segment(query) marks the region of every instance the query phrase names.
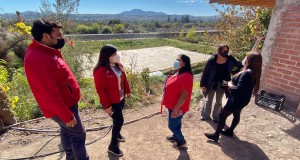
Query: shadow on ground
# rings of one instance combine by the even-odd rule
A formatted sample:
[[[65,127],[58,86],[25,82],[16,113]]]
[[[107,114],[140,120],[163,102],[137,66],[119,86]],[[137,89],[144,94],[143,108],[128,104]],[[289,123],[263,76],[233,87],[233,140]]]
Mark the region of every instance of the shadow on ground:
[[[283,109],[279,111],[276,111],[271,109],[267,107],[256,105],[256,106],[261,108],[265,110],[280,116],[288,120],[292,123],[296,123],[298,119],[299,120],[300,120],[299,116],[298,116],[295,114],[296,110],[295,108],[284,108],[283,106]]]
[[[178,160],[190,160],[190,157],[187,150],[189,149],[186,147],[182,148],[180,148],[179,151],[180,153],[177,159]]]
[[[245,160],[249,159],[253,160],[254,159],[265,160],[269,160],[269,159],[262,149],[258,146],[255,144],[245,141],[238,139],[238,137],[233,137],[235,138],[229,138],[230,140],[226,141],[222,141],[221,139],[222,146],[221,144],[221,149],[225,155],[226,154],[229,157],[233,159],[237,159],[237,160],[241,159]],[[228,138],[223,136],[222,138]]]
[[[282,129],[281,130],[285,132],[289,135],[292,136],[292,137],[297,139],[300,140],[300,134],[299,136],[300,130],[300,125],[298,125],[300,124],[296,125],[291,128],[286,130]]]

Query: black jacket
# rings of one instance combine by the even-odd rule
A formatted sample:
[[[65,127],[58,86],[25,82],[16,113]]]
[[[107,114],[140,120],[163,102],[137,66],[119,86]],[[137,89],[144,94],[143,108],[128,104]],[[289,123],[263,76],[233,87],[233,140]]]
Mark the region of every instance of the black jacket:
[[[229,91],[229,97],[227,102],[225,106],[224,105],[224,109],[228,110],[232,110],[241,109],[247,105],[250,101],[253,90],[255,83],[255,82],[253,79],[253,72],[249,70],[245,70],[236,77],[233,77],[232,80],[234,87],[230,88]]]
[[[214,54],[207,62],[204,69],[200,82],[200,87],[206,87],[206,92],[203,93],[206,98],[207,93],[213,88],[213,81],[216,75],[217,69],[217,58],[218,54]],[[231,78],[230,74],[233,74],[238,73],[243,66],[241,63],[242,62],[237,61],[233,56],[229,55],[227,59],[228,64],[227,75],[228,75],[226,79],[224,80],[228,81],[232,79]]]

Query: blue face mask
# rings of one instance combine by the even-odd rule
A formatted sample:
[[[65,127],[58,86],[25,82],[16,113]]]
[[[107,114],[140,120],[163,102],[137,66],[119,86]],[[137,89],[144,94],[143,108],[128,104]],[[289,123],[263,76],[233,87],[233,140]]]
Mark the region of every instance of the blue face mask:
[[[175,70],[178,70],[180,67],[180,62],[177,60],[176,60],[173,65]]]

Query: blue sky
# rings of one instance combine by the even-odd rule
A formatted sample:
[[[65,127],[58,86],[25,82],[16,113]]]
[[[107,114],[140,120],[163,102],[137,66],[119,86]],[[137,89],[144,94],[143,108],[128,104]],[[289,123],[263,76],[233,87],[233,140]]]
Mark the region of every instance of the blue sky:
[[[113,14],[120,13],[124,11],[128,11],[134,9],[141,9],[146,11],[150,11],[163,12],[167,14],[176,14],[181,15],[186,14],[198,16],[209,16],[218,15],[211,6],[208,2],[210,0],[81,0],[78,9],[78,13],[90,13],[109,14]],[[40,4],[41,4],[40,0],[0,0],[0,9],[0,13],[13,13],[17,10],[21,12],[26,11],[39,11]],[[55,0],[50,0],[51,3]]]

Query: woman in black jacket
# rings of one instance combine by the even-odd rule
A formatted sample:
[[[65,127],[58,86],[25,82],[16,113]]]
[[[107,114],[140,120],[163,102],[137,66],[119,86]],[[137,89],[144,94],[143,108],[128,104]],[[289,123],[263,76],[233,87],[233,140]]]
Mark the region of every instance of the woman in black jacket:
[[[212,56],[207,62],[204,69],[203,74],[200,81],[200,86],[204,95],[206,99],[201,112],[201,120],[205,120],[210,119],[210,117],[212,106],[212,101],[216,93],[216,102],[214,106],[212,117],[215,123],[219,121],[219,114],[221,110],[222,104],[222,98],[224,94],[225,90],[221,86],[223,82],[224,81],[228,81],[232,78],[230,78],[230,74],[233,74],[239,72],[239,71],[243,66],[240,62],[230,55],[228,55],[229,50],[229,46],[227,45],[220,45],[218,48],[218,53]]]
[[[216,129],[215,133],[211,134],[205,133],[206,137],[215,141],[216,143],[219,139],[220,132],[226,136],[233,137],[233,131],[240,121],[240,117],[241,111],[250,101],[252,93],[254,96],[259,89],[261,73],[262,61],[262,56],[258,52],[252,51],[247,54],[245,60],[244,69],[233,77],[231,82],[228,83],[229,93],[229,97],[227,102],[220,114],[220,120]],[[225,125],[227,117],[233,113],[233,119],[230,127],[226,131],[222,131]]]

